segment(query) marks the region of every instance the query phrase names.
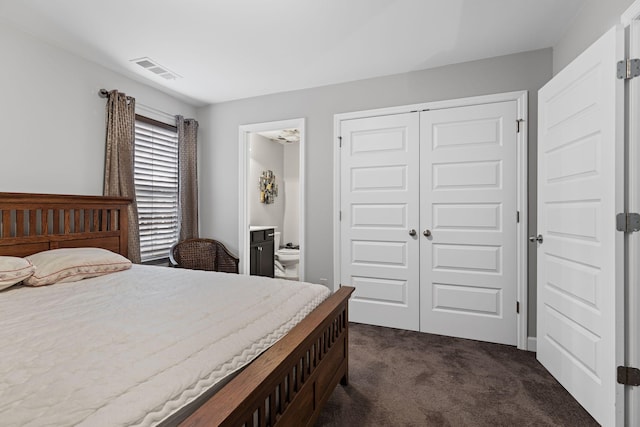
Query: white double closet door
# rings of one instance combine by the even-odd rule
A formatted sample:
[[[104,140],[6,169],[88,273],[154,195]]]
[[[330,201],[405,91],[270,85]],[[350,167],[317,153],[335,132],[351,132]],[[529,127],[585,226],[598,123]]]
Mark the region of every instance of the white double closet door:
[[[357,322],[514,345],[517,339],[516,298],[517,292],[516,253],[517,199],[516,122],[517,106],[515,101],[494,103],[341,121],[341,283],[355,286],[356,290],[350,302],[350,318]]]

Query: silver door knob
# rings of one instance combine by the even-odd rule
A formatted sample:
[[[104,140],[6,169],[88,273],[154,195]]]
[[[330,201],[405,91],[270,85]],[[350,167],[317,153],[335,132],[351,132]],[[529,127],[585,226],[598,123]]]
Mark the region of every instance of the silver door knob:
[[[413,237],[416,236],[417,233],[415,229],[411,229],[409,232],[409,235]]]
[[[432,234],[430,230],[429,229],[425,229],[423,232],[423,235],[426,237],[431,237]]]
[[[543,243],[543,237],[540,233],[538,236],[530,236],[529,239],[530,242],[537,242],[541,244]]]

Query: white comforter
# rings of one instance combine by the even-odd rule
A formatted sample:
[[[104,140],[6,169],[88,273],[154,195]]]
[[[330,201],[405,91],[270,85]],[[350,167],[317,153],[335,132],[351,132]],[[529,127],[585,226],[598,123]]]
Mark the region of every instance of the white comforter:
[[[134,266],[131,270],[82,281],[35,288],[20,288],[0,293],[0,426],[88,426],[155,425],[197,397],[226,376],[244,366],[281,337],[328,296],[329,292],[324,286],[245,276],[155,267]]]

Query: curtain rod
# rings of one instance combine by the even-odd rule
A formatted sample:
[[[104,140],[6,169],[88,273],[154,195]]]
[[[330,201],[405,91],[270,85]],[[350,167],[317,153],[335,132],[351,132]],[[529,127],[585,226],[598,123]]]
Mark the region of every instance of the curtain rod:
[[[108,98],[110,91],[107,90],[103,88],[98,91],[98,93],[99,97],[104,98]],[[126,97],[126,100],[129,102],[134,99],[134,98],[123,93]]]
[[[137,103],[137,107],[141,110],[154,114],[165,117],[167,120],[172,122],[175,121],[176,115],[168,113],[158,109],[145,105],[141,103]],[[109,91],[103,88],[98,91],[99,97],[104,98],[108,98]]]

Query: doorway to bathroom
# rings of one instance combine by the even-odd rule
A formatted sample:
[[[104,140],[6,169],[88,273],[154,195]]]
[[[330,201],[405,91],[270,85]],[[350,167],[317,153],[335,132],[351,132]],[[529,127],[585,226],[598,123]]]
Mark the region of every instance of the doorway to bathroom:
[[[294,280],[304,280],[305,227],[304,220],[304,185],[305,119],[295,119],[239,126],[239,181],[240,185],[239,204],[239,253],[241,274],[256,274],[256,266],[262,266],[259,274]],[[263,268],[272,263],[273,268]],[[259,242],[256,236],[262,236]],[[263,250],[257,250],[256,244]],[[260,257],[259,263],[254,257]]]

